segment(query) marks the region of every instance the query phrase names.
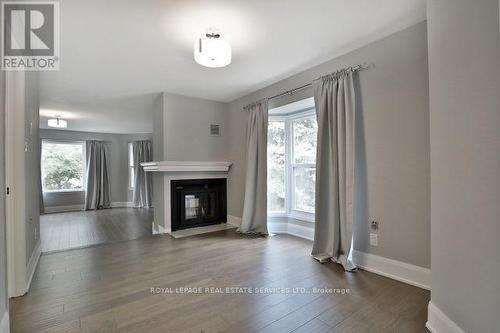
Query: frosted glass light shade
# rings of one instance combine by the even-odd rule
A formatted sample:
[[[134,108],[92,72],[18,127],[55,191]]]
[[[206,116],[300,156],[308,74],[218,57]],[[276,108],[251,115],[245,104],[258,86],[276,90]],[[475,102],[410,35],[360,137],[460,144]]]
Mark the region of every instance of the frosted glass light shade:
[[[197,63],[203,66],[208,67],[214,68],[228,66],[231,62],[231,47],[224,39],[220,38],[212,38],[204,36],[197,39],[194,44],[194,58]]]
[[[67,128],[67,121],[59,118],[56,118],[52,119],[48,119],[48,125],[49,127],[62,128]]]

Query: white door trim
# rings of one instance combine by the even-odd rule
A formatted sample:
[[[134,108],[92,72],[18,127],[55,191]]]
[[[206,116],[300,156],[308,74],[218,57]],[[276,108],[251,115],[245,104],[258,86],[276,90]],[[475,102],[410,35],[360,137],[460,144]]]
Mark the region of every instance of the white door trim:
[[[0,333],[8,333],[10,332],[9,319],[9,311],[5,311],[5,312],[2,318],[0,318]]]
[[[6,185],[10,192],[6,199],[7,272],[8,293],[9,297],[14,297],[26,294],[26,242],[25,195],[24,162],[25,128],[24,124],[25,78],[25,72],[6,72],[5,117],[5,127]]]

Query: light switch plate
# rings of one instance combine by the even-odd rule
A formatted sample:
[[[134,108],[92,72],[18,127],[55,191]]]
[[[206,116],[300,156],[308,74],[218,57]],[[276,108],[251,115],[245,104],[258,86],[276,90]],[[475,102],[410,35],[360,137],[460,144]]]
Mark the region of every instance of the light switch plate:
[[[370,245],[373,246],[378,246],[378,235],[374,233],[370,233]]]

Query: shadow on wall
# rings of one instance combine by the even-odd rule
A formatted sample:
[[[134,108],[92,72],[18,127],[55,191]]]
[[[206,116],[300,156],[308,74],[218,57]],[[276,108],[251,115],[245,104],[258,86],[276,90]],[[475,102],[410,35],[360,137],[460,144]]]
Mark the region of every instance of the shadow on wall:
[[[355,102],[356,107],[355,114],[355,166],[354,203],[353,232],[357,235],[354,240],[353,249],[365,252],[368,242],[367,223],[368,219],[367,192],[367,179],[366,156],[366,147],[364,123],[364,110],[362,100],[362,92],[358,72],[356,71],[354,79],[355,91],[356,91]]]

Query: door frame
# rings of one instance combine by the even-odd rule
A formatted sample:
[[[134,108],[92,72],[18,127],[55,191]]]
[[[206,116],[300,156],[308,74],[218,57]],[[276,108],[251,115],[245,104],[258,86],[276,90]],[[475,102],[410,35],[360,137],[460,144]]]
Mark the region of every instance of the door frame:
[[[8,296],[13,297],[24,295],[27,291],[26,275],[27,273],[26,242],[25,181],[24,177],[25,131],[24,121],[25,113],[25,85],[26,73],[21,71],[6,71],[5,78],[5,175],[6,187],[9,188],[9,193],[6,197],[7,274]]]

